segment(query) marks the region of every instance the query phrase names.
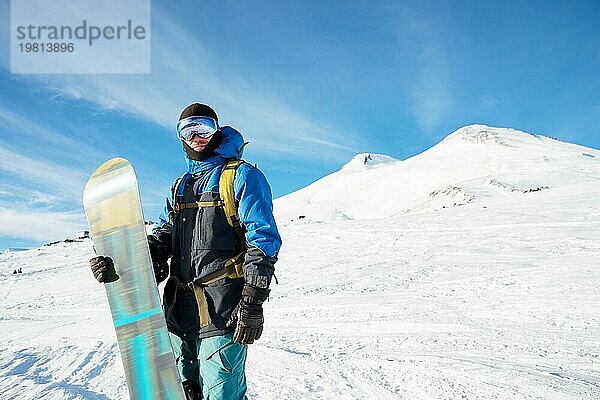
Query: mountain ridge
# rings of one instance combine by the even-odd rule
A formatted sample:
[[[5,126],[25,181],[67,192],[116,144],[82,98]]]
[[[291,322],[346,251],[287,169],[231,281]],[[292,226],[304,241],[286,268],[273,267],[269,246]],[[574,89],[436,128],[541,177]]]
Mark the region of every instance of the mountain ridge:
[[[520,195],[549,190],[573,183],[583,183],[600,179],[600,151],[546,136],[529,133],[515,129],[473,124],[458,129],[445,137],[434,146],[408,159],[400,160],[382,154],[362,153],[356,155],[338,171],[324,177],[304,188],[275,200],[275,214],[283,221],[297,220],[300,215],[310,220],[321,221],[339,219],[379,218],[409,212],[440,209],[478,203],[484,206],[500,199],[510,197],[514,200]]]

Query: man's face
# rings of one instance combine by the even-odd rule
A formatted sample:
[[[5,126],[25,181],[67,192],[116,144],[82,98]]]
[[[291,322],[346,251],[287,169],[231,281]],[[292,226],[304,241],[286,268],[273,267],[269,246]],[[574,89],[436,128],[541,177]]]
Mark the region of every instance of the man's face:
[[[191,139],[187,140],[184,140],[186,144],[190,147],[195,151],[200,152],[202,152],[211,139],[213,137],[211,136],[207,138],[202,138],[197,135],[194,135]]]

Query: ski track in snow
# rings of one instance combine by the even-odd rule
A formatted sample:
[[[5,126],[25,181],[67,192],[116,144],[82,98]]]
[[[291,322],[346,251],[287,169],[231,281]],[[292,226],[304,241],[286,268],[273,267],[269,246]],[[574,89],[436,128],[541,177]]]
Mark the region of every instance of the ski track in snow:
[[[600,276],[595,264],[600,248],[598,240],[600,203],[588,200],[600,198],[598,185],[580,185],[567,192],[555,191],[537,194],[522,202],[498,203],[486,208],[471,206],[388,219],[315,223],[299,221],[282,226],[285,244],[278,266],[280,286],[275,286],[267,313],[266,344],[259,344],[250,357],[250,378],[257,398],[532,399],[595,399],[600,397],[598,341],[600,301],[597,288]],[[270,360],[267,370],[260,364],[263,359]],[[281,356],[289,360],[281,365]],[[277,382],[276,391],[269,382]],[[302,371],[300,376],[289,368]]]
[[[451,150],[476,143],[482,165],[463,168],[464,178],[483,165],[504,173],[463,187],[477,199],[459,207],[439,208],[439,204],[452,204],[452,197],[438,204],[430,196],[410,213],[398,212],[391,217],[352,219],[340,203],[364,217],[379,200],[391,207],[379,194],[359,213],[362,200],[331,202],[332,215],[345,216],[326,221],[312,216],[302,203],[284,202],[287,217],[278,216],[284,243],[276,268],[279,285],[273,285],[270,300],[265,306],[265,329],[262,338],[249,348],[248,371],[249,399],[356,399],[589,400],[600,399],[600,274],[600,179],[596,157],[573,157],[581,152],[599,154],[570,144],[562,154],[561,143],[538,137],[496,135],[478,126],[450,135],[445,146]],[[87,261],[93,255],[91,241],[87,240],[0,255],[0,399],[127,399],[128,394],[104,289],[92,277]],[[375,172],[384,174],[379,188],[392,183],[390,168],[406,168],[420,179],[428,176],[415,163],[440,169],[429,158],[447,150],[441,148],[402,162],[376,155],[371,168],[362,154],[344,169],[340,179],[330,175],[326,182],[341,194],[349,182]],[[542,144],[548,156],[529,155],[557,180],[548,186],[529,180],[529,175],[510,164],[494,162],[494,158],[533,140]],[[438,180],[420,191],[454,194],[453,183]],[[549,187],[525,194],[523,188]],[[337,197],[321,192],[321,199]],[[287,218],[307,214],[302,220]],[[23,274],[11,274],[21,266]],[[412,196],[421,202],[420,192]],[[582,161],[591,167],[584,171]]]
[[[81,243],[63,243],[19,253],[3,254],[0,258],[0,280],[2,284],[2,305],[0,317],[1,334],[0,357],[0,399],[113,399],[128,398],[118,350],[102,288],[85,277],[89,270],[87,261],[91,253],[91,242],[86,241]],[[21,267],[23,274],[13,275],[12,271]]]
[[[328,223],[288,223],[281,227],[285,242],[277,268],[279,285],[275,285],[266,308],[266,326],[263,338],[250,348],[248,366],[250,399],[596,399],[600,397],[599,341],[600,326],[597,257],[600,253],[598,207],[589,208],[588,196],[600,194],[595,188],[577,191],[565,214],[555,212],[565,194],[541,194],[527,203],[482,208],[471,205],[442,211],[416,214],[381,220],[339,221]],[[92,252],[89,240],[78,243],[60,244],[0,256],[1,306],[0,315],[0,399],[127,399],[127,391],[103,288],[94,281],[86,263]],[[24,274],[11,275],[20,265]]]

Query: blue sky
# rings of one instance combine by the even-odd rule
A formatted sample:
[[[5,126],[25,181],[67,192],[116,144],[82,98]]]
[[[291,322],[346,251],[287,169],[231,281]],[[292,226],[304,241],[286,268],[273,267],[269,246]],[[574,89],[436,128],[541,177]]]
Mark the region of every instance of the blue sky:
[[[377,151],[403,160],[428,148],[459,127],[475,123],[521,129],[596,148],[600,148],[600,1],[488,2],[304,1],[194,1],[152,2],[151,74],[83,74],[19,75],[10,73],[9,2],[1,4],[0,105],[0,250],[9,247],[28,247],[63,238],[86,226],[80,198],[87,177],[102,162],[117,155],[130,159],[138,173],[146,219],[156,219],[170,184],[185,168],[181,147],[173,131],[180,111],[195,100],[212,104],[219,114],[221,122],[238,128],[249,142],[244,158],[258,165],[269,179],[276,197],[300,188],[338,169],[356,153]]]

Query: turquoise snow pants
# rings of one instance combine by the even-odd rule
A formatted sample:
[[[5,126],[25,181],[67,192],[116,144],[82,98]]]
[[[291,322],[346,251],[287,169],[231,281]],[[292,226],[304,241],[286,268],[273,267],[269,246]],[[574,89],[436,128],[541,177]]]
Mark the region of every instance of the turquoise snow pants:
[[[244,400],[246,391],[245,365],[247,353],[247,347],[233,342],[232,337],[234,333],[228,333],[223,335],[191,341],[183,341],[175,335],[171,335],[173,347],[180,375],[183,381],[188,379],[197,382],[202,389],[205,400]]]

